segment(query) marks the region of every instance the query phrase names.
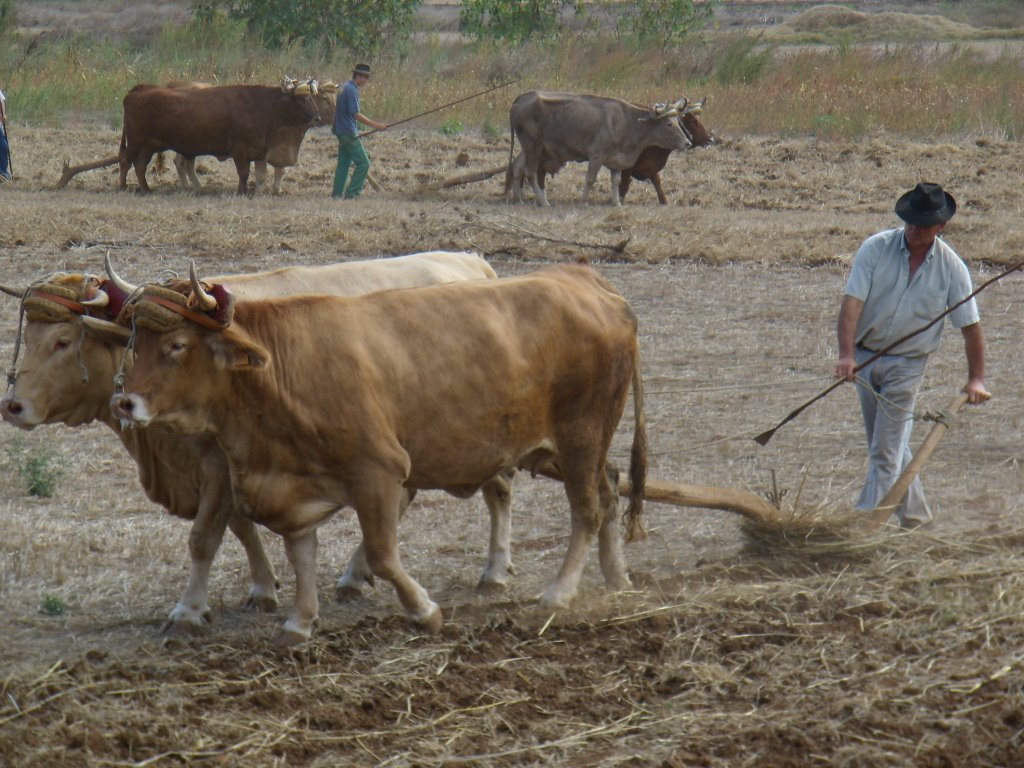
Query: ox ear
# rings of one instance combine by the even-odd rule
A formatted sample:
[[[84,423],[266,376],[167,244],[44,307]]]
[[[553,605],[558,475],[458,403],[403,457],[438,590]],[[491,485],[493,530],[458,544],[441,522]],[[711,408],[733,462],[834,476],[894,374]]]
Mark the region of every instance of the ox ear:
[[[241,335],[233,332],[230,328],[210,335],[206,338],[214,352],[217,365],[221,368],[234,371],[247,370],[259,370],[268,366],[272,360],[270,354],[265,348],[248,340]]]

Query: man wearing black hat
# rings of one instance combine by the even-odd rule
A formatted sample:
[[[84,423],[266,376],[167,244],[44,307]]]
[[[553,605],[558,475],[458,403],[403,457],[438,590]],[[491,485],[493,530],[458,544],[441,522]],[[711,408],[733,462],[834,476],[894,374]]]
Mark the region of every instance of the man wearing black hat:
[[[357,64],[352,73],[352,78],[344,86],[337,97],[336,108],[332,130],[339,140],[339,149],[332,193],[333,198],[355,198],[361,194],[370,166],[370,161],[360,140],[357,121],[377,130],[386,130],[388,125],[371,120],[360,112],[359,91],[369,80],[371,72],[369,65]],[[346,183],[350,166],[354,166],[351,180],[346,189]]]
[[[918,329],[973,293],[971,279],[965,263],[947,243],[938,237],[956,210],[956,201],[937,184],[923,182],[899,198],[894,211],[905,223],[903,227],[878,233],[866,239],[855,256],[846,285],[837,324],[839,355],[834,376],[856,381],[869,449],[869,465],[866,482],[856,508],[873,511],[912,458],[909,445],[915,399],[929,356],[940,344],[943,322],[905,341],[855,374],[854,368],[902,337]],[[949,319],[963,334],[969,379],[963,389],[970,403],[979,404],[991,397],[984,384],[985,347],[976,302],[972,299],[950,313]],[[928,523],[933,518],[918,477],[894,513],[901,527],[912,528]]]

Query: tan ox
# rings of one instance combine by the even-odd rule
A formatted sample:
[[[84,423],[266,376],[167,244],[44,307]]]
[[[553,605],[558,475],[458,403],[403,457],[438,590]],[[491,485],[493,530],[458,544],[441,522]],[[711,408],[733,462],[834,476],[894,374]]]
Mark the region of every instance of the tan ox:
[[[442,611],[402,566],[396,541],[399,510],[405,489],[441,489],[464,497],[510,468],[551,471],[563,479],[571,510],[572,531],[564,564],[541,598],[542,605],[561,609],[575,597],[588,548],[597,534],[605,585],[615,591],[629,585],[616,528],[617,491],[606,472],[607,452],[633,384],[635,429],[631,463],[630,533],[639,533],[647,459],[636,319],[627,302],[598,275],[584,266],[558,266],[523,277],[384,292],[353,298],[307,296],[265,301],[231,301],[224,291],[194,281],[193,298],[203,310],[186,308],[183,295],[150,285],[134,307],[136,361],[110,406],[119,417],[144,425],[164,424],[192,434],[214,433],[227,454],[237,498],[252,518],[284,537],[287,556],[296,574],[296,604],[277,641],[286,646],[308,639],[318,615],[315,563],[317,527],[343,506],[355,507],[371,571],[394,585],[407,615],[430,632],[440,631]]]
[[[248,604],[253,609],[277,608],[276,579],[251,520],[235,514],[225,457],[211,436],[183,437],[158,425],[148,430],[124,429],[109,409],[114,377],[122,362],[124,339],[109,322],[119,311],[130,286],[78,275],[56,276],[27,292],[24,359],[9,390],[0,402],[3,419],[25,430],[53,422],[76,426],[98,420],[114,430],[138,465],[139,477],[147,496],[176,516],[193,520],[189,541],[191,568],[188,585],[163,628],[172,635],[202,629],[211,618],[207,595],[209,571],[227,525],[243,544],[249,561],[252,582]],[[291,267],[266,273],[220,278],[240,296],[255,298],[310,292],[356,294],[388,288],[497,277],[487,262],[471,253],[433,252],[389,259],[344,263],[323,267]],[[480,582],[483,589],[502,589],[512,569],[510,550],[510,490],[505,477],[483,488],[492,523],[489,556]],[[338,584],[339,596],[351,597],[371,575],[359,548]],[[87,306],[81,302],[96,302],[100,296],[102,306]],[[95,322],[97,314],[108,321]]]

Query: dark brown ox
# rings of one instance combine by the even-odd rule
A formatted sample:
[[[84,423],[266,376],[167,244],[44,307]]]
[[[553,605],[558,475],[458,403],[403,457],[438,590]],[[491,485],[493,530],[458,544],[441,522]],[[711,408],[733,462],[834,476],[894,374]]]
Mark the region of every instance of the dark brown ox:
[[[623,171],[634,167],[643,151],[649,147],[659,147],[669,151],[688,148],[690,143],[676,119],[679,113],[679,105],[664,105],[660,108],[643,109],[619,99],[582,94],[529,91],[517,97],[510,108],[510,150],[505,189],[513,188],[514,140],[519,139],[524,159],[524,175],[533,188],[539,206],[549,205],[544,189],[538,184],[541,171],[551,172],[570,161],[584,161],[588,163],[582,200],[586,201],[601,167],[608,167],[611,173],[611,198],[614,205],[621,204],[619,188]]]
[[[257,85],[234,85],[203,88],[136,85],[124,98],[124,120],[119,157],[120,171],[118,189],[126,189],[128,168],[133,165],[141,192],[150,192],[145,176],[146,169],[154,154],[171,149],[190,161],[201,155],[212,155],[221,159],[232,158],[239,178],[237,194],[246,194],[251,162],[267,162],[273,142],[281,130],[303,133],[318,121],[329,118],[320,114],[314,95],[319,89],[314,81],[298,85],[293,81],[287,81],[280,87]]]
[[[158,424],[146,430],[124,428],[108,407],[124,352],[124,333],[110,322],[121,313],[124,299],[134,288],[115,277],[110,280],[69,273],[52,277],[29,290],[4,291],[25,297],[24,357],[12,366],[13,380],[0,404],[3,419],[25,430],[53,422],[73,426],[99,421],[115,431],[138,466],[139,478],[148,497],[176,516],[193,521],[189,539],[191,567],[188,585],[164,626],[165,633],[178,634],[202,630],[210,620],[207,577],[227,526],[245,547],[251,571],[250,609],[277,608],[276,579],[251,520],[236,513],[225,456],[211,436],[183,436]],[[258,298],[313,292],[351,295],[385,289],[465,280],[497,278],[490,266],[474,253],[431,252],[401,257],[318,267],[291,267],[258,274],[216,278],[240,296]],[[502,589],[511,571],[510,538],[510,487],[503,476],[482,489],[492,518],[489,554],[479,586],[485,590]],[[352,597],[371,576],[360,547],[351,559],[338,585],[339,597]]]
[[[660,147],[649,146],[642,151],[635,165],[622,171],[619,187],[620,201],[624,201],[633,180],[650,181],[653,185],[660,205],[665,205],[669,202],[662,186],[660,172],[664,169],[672,150]],[[705,127],[700,118],[705,100],[692,104],[686,104],[677,118],[692,147],[709,146],[717,141],[713,134]],[[506,193],[512,193],[516,202],[523,202],[522,192],[525,181],[525,158],[522,152],[515,157],[513,169],[509,183],[512,189],[506,189]],[[546,157],[542,157],[538,171],[538,185],[545,190],[545,175],[555,175],[563,166]]]
[[[214,286],[209,297],[197,284],[196,296],[206,313],[185,309],[183,297],[150,287],[134,306],[136,360],[111,408],[120,416],[144,424],[165,424],[189,433],[213,432],[228,455],[236,496],[254,519],[284,537],[286,552],[296,575],[296,602],[277,642],[290,645],[308,639],[318,615],[315,563],[317,527],[343,506],[355,507],[371,571],[394,585],[406,613],[429,632],[441,629],[442,611],[402,566],[396,541],[399,509],[405,489],[443,489],[461,497],[516,466],[562,477],[571,510],[571,534],[564,564],[541,598],[542,605],[562,609],[574,599],[589,546],[597,535],[602,569],[608,589],[625,589],[629,583],[616,528],[617,492],[606,471],[607,453],[632,385],[634,393],[634,436],[630,472],[629,532],[639,534],[646,463],[646,445],[636,319],[626,301],[589,267],[559,266],[522,277],[383,292],[354,298],[314,296],[230,303]]]
[[[255,192],[265,191],[269,165],[275,170],[272,188],[273,195],[280,194],[281,182],[286,169],[297,165],[301,145],[310,126],[298,126],[279,127],[270,138],[266,159],[254,162]],[[315,92],[310,91],[317,107],[317,114],[312,127],[330,124],[335,111],[338,86],[332,82],[319,83]],[[182,186],[193,191],[199,191],[202,186],[195,172],[195,157],[190,158],[176,153],[174,157],[174,165]],[[184,88],[208,88],[213,86],[203,83],[170,83],[167,87]],[[293,80],[289,81],[297,87],[303,84]]]

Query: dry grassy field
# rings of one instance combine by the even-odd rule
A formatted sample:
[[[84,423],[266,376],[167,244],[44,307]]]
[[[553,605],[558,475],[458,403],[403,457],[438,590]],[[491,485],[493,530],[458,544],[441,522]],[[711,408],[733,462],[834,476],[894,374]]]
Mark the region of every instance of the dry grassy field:
[[[558,484],[522,474],[514,482],[513,557],[517,573],[501,596],[474,593],[488,538],[483,503],[420,493],[400,530],[403,560],[445,612],[441,636],[424,636],[407,624],[386,584],[352,605],[333,602],[333,584],[360,535],[350,509],[320,529],[321,627],[310,643],[295,652],[276,651],[269,642],[290,603],[294,582],[279,540],[263,535],[282,585],[280,615],[244,612],[248,573],[241,546],[227,536],[211,578],[212,627],[204,638],[161,640],[159,628],[187,581],[187,525],[145,500],[121,443],[104,427],[41,427],[28,434],[0,425],[0,608],[0,766],[200,765],[253,766],[809,766],[1019,766],[1024,750],[1024,610],[1021,356],[1017,351],[1023,277],[1014,273],[979,296],[988,345],[990,403],[962,411],[922,473],[937,520],[925,530],[861,537],[851,529],[827,541],[758,536],[733,513],[648,504],[649,538],[625,549],[636,591],[605,595],[595,557],[588,566],[578,607],[554,617],[537,609],[535,600],[561,563],[568,534],[568,506]],[[606,173],[590,205],[578,204],[584,169],[570,166],[548,182],[551,210],[505,203],[501,177],[439,190],[436,182],[505,163],[507,139],[400,128],[366,140],[382,190],[344,203],[329,199],[336,141],[323,130],[310,133],[279,197],[238,198],[232,164],[200,159],[201,194],[180,192],[173,169],[152,172],[153,195],[117,193],[114,169],[91,171],[56,192],[63,159],[81,162],[115,154],[118,133],[77,123],[61,129],[19,128],[12,138],[17,183],[0,187],[0,283],[16,286],[55,270],[100,272],[105,253],[135,283],[196,264],[209,275],[448,248],[477,250],[505,277],[552,263],[588,259],[625,295],[639,316],[653,478],[769,493],[775,485],[793,522],[845,520],[862,480],[866,453],[854,390],[844,385],[759,446],[751,439],[829,383],[835,355],[834,323],[848,261],[866,235],[895,224],[895,197],[921,179],[943,182],[961,206],[946,235],[981,283],[1024,256],[1020,186],[1023,146],[983,139],[923,144],[886,136],[855,144],[738,136],[716,122],[712,101],[705,120],[722,138],[720,145],[673,156],[663,176],[671,204],[660,208],[650,185],[636,184],[622,209],[609,206]],[[966,380],[959,334],[949,330],[927,373],[917,416],[939,412]],[[30,498],[18,473],[18,451],[45,454],[63,472],[51,499]],[[0,357],[10,365],[18,323],[17,301],[0,302]],[[624,464],[632,432],[626,418],[612,450]],[[915,445],[932,425],[915,427]]]

